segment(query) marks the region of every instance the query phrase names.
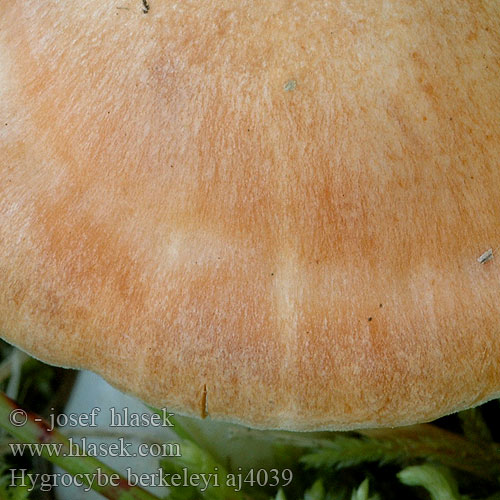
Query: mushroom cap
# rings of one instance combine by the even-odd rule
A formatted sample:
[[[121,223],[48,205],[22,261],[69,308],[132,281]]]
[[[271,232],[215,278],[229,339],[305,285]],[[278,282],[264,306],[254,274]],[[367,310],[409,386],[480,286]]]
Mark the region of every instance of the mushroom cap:
[[[494,256],[500,241],[500,3],[492,1],[391,1],[247,0],[75,2],[14,0],[0,4],[0,329],[3,338],[50,364],[94,370],[120,389],[175,412],[243,423],[254,427],[302,430],[394,426],[426,421],[500,395],[500,260]],[[491,248],[494,257],[483,263],[477,259]]]

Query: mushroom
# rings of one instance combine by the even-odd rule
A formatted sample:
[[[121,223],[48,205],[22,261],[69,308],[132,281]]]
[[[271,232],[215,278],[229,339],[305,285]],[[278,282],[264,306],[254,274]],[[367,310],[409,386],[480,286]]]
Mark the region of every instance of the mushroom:
[[[158,407],[167,405],[171,411],[265,428],[308,430],[396,426],[426,421],[488,400],[500,394],[499,269],[494,249],[500,245],[500,83],[500,5],[495,2],[432,2],[206,1],[135,1],[37,2],[18,0],[0,4],[0,328],[3,338],[48,363],[94,370],[120,389]]]

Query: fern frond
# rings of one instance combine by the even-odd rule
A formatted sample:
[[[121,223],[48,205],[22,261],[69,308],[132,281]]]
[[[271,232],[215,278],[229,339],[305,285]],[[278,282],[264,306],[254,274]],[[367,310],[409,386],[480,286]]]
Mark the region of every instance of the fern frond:
[[[407,456],[405,448],[398,442],[381,440],[366,438],[350,437],[338,435],[331,442],[328,446],[306,454],[301,457],[301,461],[309,467],[320,468],[332,468],[339,469],[350,467],[369,462],[379,462],[381,465],[389,462],[398,462],[402,460]]]
[[[428,424],[394,429],[359,430],[360,437],[337,435],[329,442],[324,442],[312,452],[304,455],[300,460],[307,466],[317,468],[331,468],[340,469],[359,465],[363,463],[378,463],[382,465],[389,463],[405,465],[417,459],[440,463],[446,466],[471,473],[477,476],[497,483],[500,477],[500,448],[495,444],[474,443],[458,435]]]

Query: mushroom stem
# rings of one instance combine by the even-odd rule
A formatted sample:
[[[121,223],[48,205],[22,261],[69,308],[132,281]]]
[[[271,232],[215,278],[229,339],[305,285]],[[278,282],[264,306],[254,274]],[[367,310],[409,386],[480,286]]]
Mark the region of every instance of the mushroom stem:
[[[12,350],[7,358],[0,363],[0,383],[10,377],[8,393],[10,398],[15,398],[15,396],[9,393],[9,388],[12,392],[17,392],[21,369],[23,364],[30,356],[16,348],[12,348]],[[13,382],[12,379],[16,379]]]
[[[205,474],[208,478],[212,474],[216,474],[218,478],[218,486],[210,485],[206,488],[211,492],[207,495],[210,498],[216,498],[222,500],[248,500],[257,498],[255,490],[250,497],[246,492],[234,489],[228,485],[228,472],[224,466],[210,453],[197,444],[194,438],[184,427],[179,424],[179,420],[174,417],[170,417],[170,421],[174,423],[173,431],[175,432],[181,441],[183,453],[181,457],[177,458],[176,463],[170,462],[167,458],[161,461],[162,466],[177,472],[181,471],[183,467],[194,470],[198,473]],[[155,413],[161,415],[161,410],[150,406],[150,410]]]

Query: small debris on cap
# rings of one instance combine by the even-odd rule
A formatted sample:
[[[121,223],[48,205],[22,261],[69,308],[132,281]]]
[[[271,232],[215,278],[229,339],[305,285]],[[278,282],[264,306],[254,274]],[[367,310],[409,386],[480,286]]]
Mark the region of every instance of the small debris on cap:
[[[483,264],[487,262],[493,258],[493,250],[494,249],[490,248],[480,256],[477,260],[480,264]]]

